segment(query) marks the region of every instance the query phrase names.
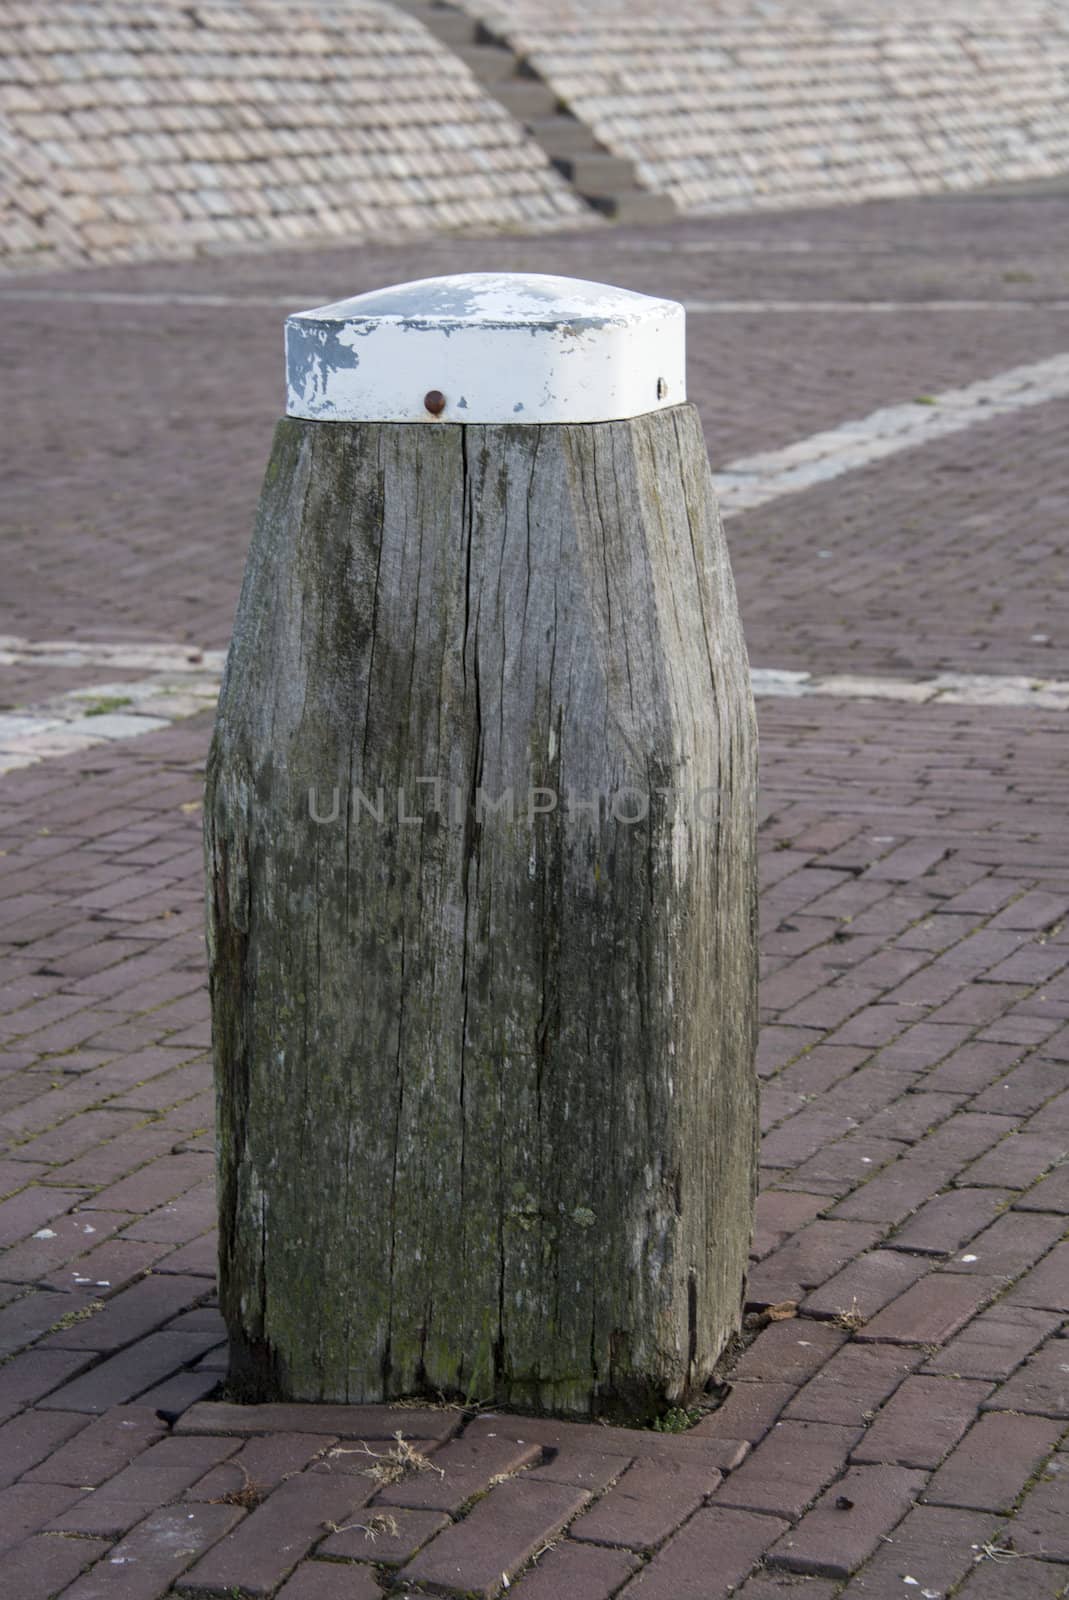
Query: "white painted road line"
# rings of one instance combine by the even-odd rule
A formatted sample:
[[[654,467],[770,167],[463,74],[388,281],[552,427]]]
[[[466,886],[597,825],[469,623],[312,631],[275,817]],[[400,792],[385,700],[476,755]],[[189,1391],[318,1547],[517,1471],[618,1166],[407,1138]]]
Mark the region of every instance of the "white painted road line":
[[[135,682],[111,682],[75,689],[9,713],[0,713],[0,774],[170,727],[171,723],[213,708],[217,699],[224,658],[221,651],[192,652],[200,659],[191,662],[188,650],[169,644],[103,645],[95,642],[37,645],[18,640],[25,648],[20,653],[10,650],[11,640],[0,654],[0,665],[15,658],[55,666],[61,656],[65,665],[95,665],[104,651],[108,664],[167,662],[167,667]],[[753,693],[759,698],[835,697],[845,699],[880,699],[915,704],[1015,707],[1051,711],[1069,711],[1069,681],[1010,676],[947,673],[923,680],[853,675],[820,676],[801,671],[752,668]]]
[[[157,307],[178,307],[242,309],[248,307],[282,307],[293,313],[309,304],[323,302],[323,292],[313,290],[306,295],[248,294],[239,295],[170,291],[127,291],[0,288],[0,300],[50,303]]]
[[[216,700],[226,654],[163,641],[32,640],[0,634],[0,665],[132,670],[145,675],[133,683],[106,683],[67,692],[0,717],[0,773],[154,730],[210,707]],[[785,447],[736,460],[713,475],[725,519],[832,479],[906,449],[913,448],[1029,407],[1069,396],[1069,354],[1060,354],[918,402],[888,407]],[[948,674],[922,681],[886,677],[832,676],[757,668],[752,673],[756,696],[833,696],[921,703],[1028,707],[1045,710],[1069,710],[1069,680],[1035,680],[1020,676]]]
[[[994,377],[908,403],[882,408],[867,416],[811,436],[779,450],[763,452],[728,463],[713,475],[724,518],[760,507],[784,495],[799,492],[889,456],[1053,400],[1069,397],[1069,354],[1060,354],[1042,361],[1013,368]]]
[[[775,300],[747,301],[743,300],[683,301],[685,309],[689,315],[789,314],[875,314],[923,312],[986,313],[1000,311],[1069,310],[1069,300],[1000,299],[996,300],[834,300],[817,301]]]
[[[168,728],[174,722],[213,708],[218,697],[222,666],[222,652],[204,652],[206,659],[200,666],[161,672],[137,681],[99,683],[60,694],[12,712],[0,712],[0,774],[33,765],[39,761],[80,752]],[[55,665],[55,654],[33,655],[32,660]],[[175,646],[158,646],[158,655],[175,654]],[[87,665],[87,652],[70,652],[79,657],[76,665]]]
[[[621,251],[678,255],[683,254],[759,254],[763,256],[816,254],[853,257],[859,255],[918,255],[918,245],[890,245],[878,240],[815,240],[769,238],[735,238],[725,237],[690,239],[627,236],[614,240],[614,248]]]
[[[103,682],[59,694],[10,712],[0,712],[0,774],[36,764],[40,760],[66,755],[166,728],[176,721],[213,707],[217,699],[226,652],[164,642],[146,641],[110,642],[91,640],[33,641],[21,637],[0,635],[0,666],[29,665],[46,669],[98,667],[142,672],[146,676],[134,681]]]
[[[688,315],[747,315],[751,314],[820,315],[911,313],[975,313],[1069,311],[1068,299],[1001,298],[992,300],[788,300],[784,299],[738,300],[693,299],[681,301]],[[124,306],[214,308],[235,309],[275,307],[294,312],[305,306],[330,300],[332,291],[311,289],[304,294],[242,294],[171,291],[128,291],[45,289],[14,287],[0,288],[0,300],[12,301]]]
[[[841,675],[821,676],[802,671],[751,668],[751,679],[755,697],[795,698],[817,696],[870,700],[879,699],[915,704],[1016,707],[1052,711],[1069,711],[1069,680],[1038,679],[1019,675],[997,675],[945,673],[927,679],[915,680],[881,676]]]
[[[33,641],[17,636],[0,635],[0,666],[35,664],[52,667],[104,666],[124,670],[144,670],[156,673],[221,673],[227,652],[165,642],[132,640],[123,642],[84,640]]]

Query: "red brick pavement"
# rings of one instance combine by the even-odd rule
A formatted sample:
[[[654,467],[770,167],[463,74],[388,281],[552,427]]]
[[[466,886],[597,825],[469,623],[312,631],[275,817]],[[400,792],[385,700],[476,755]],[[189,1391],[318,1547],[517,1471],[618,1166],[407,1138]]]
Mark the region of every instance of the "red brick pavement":
[[[714,465],[798,439],[884,405],[916,399],[1069,348],[1069,292],[1064,273],[1064,196],[1045,199],[907,201],[792,215],[695,219],[659,231],[609,230],[543,238],[441,239],[415,245],[240,256],[21,279],[31,294],[222,295],[230,304],[88,304],[77,299],[15,300],[7,308],[4,359],[12,391],[35,397],[7,418],[3,526],[20,584],[5,598],[3,630],[28,637],[160,638],[216,646],[227,640],[255,501],[283,394],[279,326],[286,311],[431,273],[500,269],[569,273],[692,301],[831,301],[832,311],[692,316],[688,322],[688,385],[702,415]],[[906,470],[888,467],[879,537],[859,537],[866,519],[840,484],[761,514],[738,540],[736,561],[755,661],[780,666],[780,646],[812,639],[821,659],[800,664],[828,672],[866,658],[900,667],[945,659],[938,626],[964,646],[957,670],[1047,670],[1052,652],[1028,643],[1031,632],[1061,636],[1053,603],[1036,568],[1057,541],[1060,485],[1036,470],[1033,417],[979,432],[974,446],[943,445]],[[968,633],[1007,539],[1016,557],[1003,617],[980,660]],[[928,309],[892,314],[851,311],[851,301],[977,300],[992,302],[983,315]],[[920,536],[936,545],[927,583],[918,589],[908,555]],[[23,673],[0,698],[15,704],[27,696]],[[896,603],[881,617],[873,609],[886,582]],[[788,641],[779,628],[785,601],[795,622]],[[277,304],[240,304],[256,295],[278,297]],[[969,571],[957,623],[961,567]],[[995,586],[1007,583],[1010,567],[1002,562]]]
[[[1054,1600],[1069,1590],[1069,1296],[1069,864],[1064,847],[1066,761],[1062,717],[1031,711],[783,699],[762,702],[763,1162],[746,1347],[698,1425],[679,1435],[436,1408],[234,1407],[215,1399],[226,1362],[214,1288],[212,1115],[203,963],[199,800],[207,721],[11,773],[0,785],[0,1594],[7,1600],[152,1600],[230,1595],[310,1600],[515,1592],[526,1600],[830,1600],[836,1596]],[[10,500],[29,559],[10,631],[224,640],[278,378],[277,343],[259,314],[66,306],[29,314],[14,342],[53,348],[44,378],[53,438],[67,441],[64,471],[36,441],[40,413],[25,412],[13,455],[27,479]],[[1049,406],[898,458],[733,523],[734,556],[755,659],[822,670],[1065,670],[1055,603],[1061,548],[1052,488],[1064,447],[1064,407]],[[599,243],[511,240],[480,247],[478,265],[546,265],[677,293],[988,296],[1057,294],[1052,202],[944,202],[808,217],[682,224],[669,235],[610,234]],[[779,442],[863,410],[1050,352],[1066,324],[1041,307],[977,320],[777,319],[718,319],[694,340],[695,382],[717,454]],[[470,244],[441,243],[430,261],[383,250],[330,256],[269,257],[71,277],[74,289],[319,285],[315,299],[393,277],[474,265]],[[397,1429],[439,1467],[385,1487],[366,1473],[392,1450]],[[642,252],[651,237],[681,244],[735,238],[769,245],[767,257]],[[209,358],[221,325],[229,337],[227,370]],[[767,1320],[780,1301],[796,1301],[798,1316]]]
[[[9,1245],[0,1269],[0,1519],[10,1550],[0,1587],[11,1599],[279,1594],[309,1600],[424,1592],[547,1597],[710,1600],[730,1594],[896,1595],[962,1584],[965,1596],[1057,1594],[1069,1581],[1063,1443],[1069,1424],[1065,1162],[1069,1156],[1069,867],[1058,849],[1065,757],[1053,714],[836,702],[762,701],[765,1187],[759,1205],[748,1344],[722,1406],[681,1436],[444,1411],[227,1407],[209,1399],[221,1380],[223,1331],[214,1302],[208,1040],[200,929],[199,788],[207,721],[8,776],[0,790],[0,887],[5,909],[0,1237]],[[444,1468],[381,1490],[360,1468],[399,1428]],[[801,1315],[763,1326],[763,1306],[797,1299]]]
[[[1069,402],[1053,402],[1035,412],[977,426],[965,434],[908,453],[906,457],[771,503],[729,526],[733,560],[753,662],[809,671],[819,661],[831,672],[909,675],[953,672],[1063,677],[1067,658],[1063,575],[1066,552],[1063,439],[1069,427]],[[793,619],[785,634],[783,616]]]

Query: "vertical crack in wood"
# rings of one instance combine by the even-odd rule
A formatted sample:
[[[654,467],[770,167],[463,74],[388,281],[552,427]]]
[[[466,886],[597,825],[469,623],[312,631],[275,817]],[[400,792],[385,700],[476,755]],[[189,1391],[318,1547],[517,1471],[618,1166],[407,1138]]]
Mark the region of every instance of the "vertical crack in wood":
[[[463,909],[460,977],[461,1003],[459,1051],[459,1168],[461,1249],[461,1279],[466,1275],[468,1242],[465,1208],[467,1165],[467,1089],[466,1080],[469,1008],[469,950],[471,934],[471,869],[478,851],[480,824],[477,812],[479,776],[483,742],[479,667],[478,604],[473,615],[474,483],[470,458],[468,428],[461,426],[462,472],[462,539],[464,563],[464,606],[462,656],[465,689],[467,685],[470,657],[472,694],[472,721],[469,789],[463,823],[463,849],[461,893]],[[464,1357],[462,1353],[457,1382],[461,1388]]]
[[[686,1386],[689,1391],[693,1384],[698,1342],[698,1286],[696,1270],[692,1267],[688,1270],[687,1285],[687,1324],[688,1328],[687,1341]]]
[[[407,951],[403,913],[400,934],[400,975],[395,1066],[395,1099],[393,1141],[390,1181],[389,1221],[390,1233],[388,1267],[386,1329],[381,1359],[383,1391],[382,1398],[387,1399],[391,1391],[393,1323],[394,1317],[397,1219],[396,1213],[398,1165],[405,1082],[404,1063],[404,1034],[406,987],[406,965]],[[417,961],[419,956],[417,929]]]
[[[492,1372],[493,1394],[502,1392],[507,1387],[505,1312],[506,1276],[506,1228],[505,1153],[510,1131],[505,1086],[506,1067],[513,1041],[498,1035],[495,1017],[489,1028],[483,1027],[484,1045],[494,1056],[497,1085],[497,1275],[497,1332],[492,1345]],[[501,543],[496,562],[497,580],[494,607],[500,633],[500,656],[498,682],[490,687],[497,698],[498,761],[505,746],[505,720],[507,699],[505,673],[509,645],[504,607],[501,602],[502,579],[507,571],[509,535],[509,497],[506,484],[502,496]],[[482,1006],[492,1017],[498,1008],[492,973],[482,995]],[[488,925],[486,931],[487,944],[492,951],[493,939],[492,927]],[[490,871],[487,888],[492,888],[494,873]]]
[[[382,554],[386,536],[384,519],[385,493],[384,430],[378,429],[377,434],[378,510],[379,514],[377,523],[362,530],[366,538],[374,539],[376,544],[376,564],[372,591],[373,599],[369,638],[367,672],[367,689],[362,726],[361,767],[362,783],[367,777],[366,767],[369,735],[372,724],[372,696],[375,679],[375,655],[378,632],[378,611],[380,595]]]
[[[343,948],[348,952],[352,945],[352,863],[353,775],[357,729],[353,726],[346,735],[346,778],[344,808],[344,835],[342,931]],[[353,1211],[353,1091],[350,1083],[345,1097],[344,1144],[344,1183],[341,1215],[347,1222]],[[355,1399],[351,1392],[354,1296],[345,1295],[342,1325],[342,1342],[344,1361],[345,1400]],[[353,584],[352,559],[355,539],[362,536],[364,530],[356,525],[360,509],[357,497],[354,493],[350,499],[346,530],[345,573],[345,588],[347,593]],[[348,1267],[350,1252],[346,1248],[343,1257]]]

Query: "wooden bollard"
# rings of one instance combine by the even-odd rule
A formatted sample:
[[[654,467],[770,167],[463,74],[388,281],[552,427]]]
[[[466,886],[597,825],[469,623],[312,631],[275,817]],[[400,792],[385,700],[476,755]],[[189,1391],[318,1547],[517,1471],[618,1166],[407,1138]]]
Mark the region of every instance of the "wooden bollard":
[[[544,276],[465,275],[400,286],[294,316],[287,323],[289,407],[275,434],[223,686],[208,773],[206,816],[212,1002],[219,1113],[221,1298],[231,1340],[230,1390],[237,1398],[366,1402],[428,1392],[573,1414],[649,1418],[700,1390],[738,1325],[752,1220],[756,1134],[755,727],[744,643],[699,420],[685,400],[683,307],[601,285]]]

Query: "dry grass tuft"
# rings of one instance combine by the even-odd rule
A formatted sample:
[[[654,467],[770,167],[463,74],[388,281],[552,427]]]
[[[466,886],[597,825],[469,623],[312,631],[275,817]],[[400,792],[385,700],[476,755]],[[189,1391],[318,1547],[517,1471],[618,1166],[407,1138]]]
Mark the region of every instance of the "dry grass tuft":
[[[850,1308],[841,1310],[831,1319],[833,1324],[849,1332],[855,1332],[864,1326],[866,1319],[855,1296],[852,1300]]]
[[[429,1399],[425,1397],[413,1396],[393,1400],[389,1403],[391,1409],[412,1409],[442,1411],[465,1411],[473,1408],[456,1401],[446,1399],[445,1395],[439,1390],[435,1399]]]
[[[252,1510],[263,1501],[268,1491],[266,1486],[258,1484],[253,1480],[242,1462],[235,1461],[229,1464],[236,1466],[242,1475],[243,1482],[239,1488],[225,1493],[213,1499],[208,1503],[233,1505]]]
[[[362,1470],[362,1474],[371,1477],[379,1487],[386,1487],[396,1483],[414,1472],[433,1471],[445,1476],[444,1469],[434,1463],[404,1439],[403,1433],[399,1429],[394,1436],[396,1443],[385,1453],[375,1452],[364,1442],[354,1447],[335,1446],[327,1452],[327,1459],[344,1455],[363,1454],[371,1458],[374,1464]]]
[[[332,1533],[342,1533],[355,1530],[363,1531],[365,1539],[373,1543],[381,1534],[394,1538],[400,1537],[400,1527],[394,1516],[388,1513],[378,1513],[372,1517],[367,1524],[357,1523],[339,1525],[331,1521],[324,1522],[322,1526]]]

